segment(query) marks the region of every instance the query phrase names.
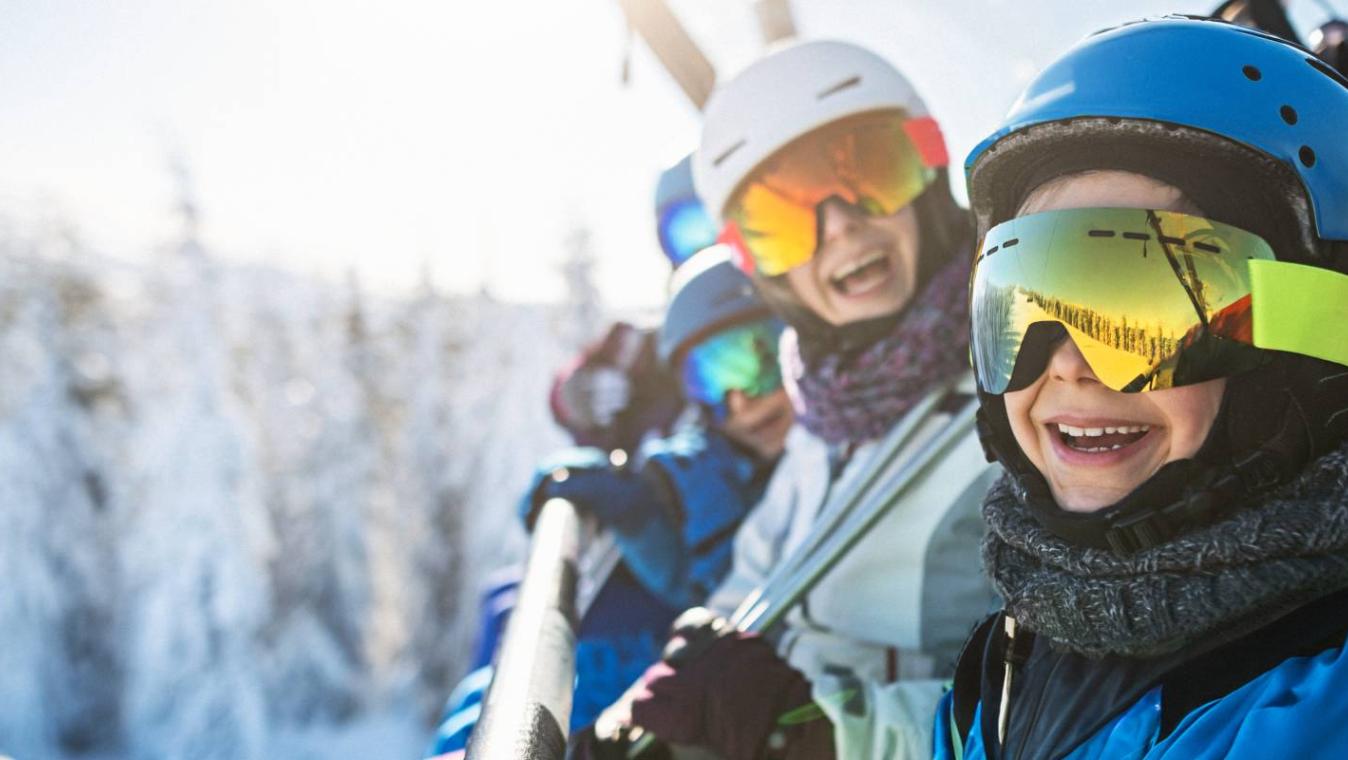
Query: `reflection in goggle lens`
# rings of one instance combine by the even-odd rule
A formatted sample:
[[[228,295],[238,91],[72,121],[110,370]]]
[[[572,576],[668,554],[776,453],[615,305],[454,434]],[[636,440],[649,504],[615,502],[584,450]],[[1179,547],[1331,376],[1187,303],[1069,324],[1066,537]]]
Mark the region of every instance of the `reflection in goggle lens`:
[[[690,399],[711,406],[723,415],[725,395],[734,389],[751,396],[762,396],[781,387],[781,375],[777,360],[779,339],[784,325],[776,319],[767,319],[733,327],[715,334],[689,350],[682,363],[682,377],[686,394]]]
[[[733,225],[760,272],[769,276],[781,274],[810,260],[817,246],[817,206],[826,199],[836,197],[875,217],[896,213],[923,192],[937,174],[922,157],[937,150],[933,145],[921,150],[910,135],[919,135],[929,142],[940,142],[939,133],[930,119],[908,119],[901,110],[885,110],[848,117],[807,134],[786,145],[757,167],[733,194],[725,209],[726,222]]]
[[[1197,216],[1142,209],[1074,209],[1029,215],[998,224],[984,237],[975,262],[971,299],[973,358],[981,388],[993,394],[1023,388],[1038,377],[1049,352],[1041,345],[1025,345],[1028,337],[1068,334],[1080,350],[1096,376],[1111,389],[1127,392],[1164,389],[1229,376],[1252,369],[1267,360],[1267,354],[1253,347],[1249,260],[1275,258],[1266,242],[1251,233]],[[1062,326],[1058,331],[1030,330],[1044,322]]]

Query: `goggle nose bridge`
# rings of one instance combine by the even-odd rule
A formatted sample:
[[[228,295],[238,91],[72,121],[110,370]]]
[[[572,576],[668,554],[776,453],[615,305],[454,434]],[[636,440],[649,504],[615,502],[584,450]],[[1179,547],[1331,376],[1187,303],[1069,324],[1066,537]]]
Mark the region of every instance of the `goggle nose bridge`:
[[[1060,322],[1038,322],[1028,328],[1016,357],[1006,391],[1022,390],[1035,382],[1047,368],[1053,353],[1063,340],[1071,339],[1066,327]]]

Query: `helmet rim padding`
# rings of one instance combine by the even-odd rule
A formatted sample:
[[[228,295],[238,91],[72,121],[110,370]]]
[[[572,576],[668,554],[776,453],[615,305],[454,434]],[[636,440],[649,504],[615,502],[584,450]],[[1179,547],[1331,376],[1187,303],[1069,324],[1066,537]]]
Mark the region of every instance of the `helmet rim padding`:
[[[1307,191],[1294,169],[1261,151],[1201,129],[1143,119],[1111,117],[1079,117],[1073,119],[1029,125],[1012,132],[988,147],[968,169],[969,200],[980,239],[994,225],[1012,218],[1030,190],[1049,179],[1078,171],[1116,169],[1145,174],[1178,187],[1203,208],[1200,168],[1196,170],[1158,171],[1156,158],[1171,158],[1178,167],[1191,168],[1209,161],[1215,173],[1223,172],[1244,178],[1246,186],[1254,189],[1250,203],[1263,199],[1263,215],[1276,218],[1251,218],[1249,214],[1224,214],[1218,209],[1204,208],[1215,219],[1261,235],[1271,244],[1280,259],[1318,264],[1325,259],[1324,243],[1319,239]],[[1078,167],[1059,158],[1076,150],[1090,158]]]

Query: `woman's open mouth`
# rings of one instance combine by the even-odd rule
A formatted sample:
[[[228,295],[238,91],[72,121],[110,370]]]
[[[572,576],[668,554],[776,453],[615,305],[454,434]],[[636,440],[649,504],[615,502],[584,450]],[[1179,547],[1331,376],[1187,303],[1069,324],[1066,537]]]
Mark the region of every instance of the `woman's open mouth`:
[[[882,250],[869,255],[842,269],[829,278],[829,284],[841,295],[852,297],[862,295],[877,289],[889,279],[892,267],[890,257]]]

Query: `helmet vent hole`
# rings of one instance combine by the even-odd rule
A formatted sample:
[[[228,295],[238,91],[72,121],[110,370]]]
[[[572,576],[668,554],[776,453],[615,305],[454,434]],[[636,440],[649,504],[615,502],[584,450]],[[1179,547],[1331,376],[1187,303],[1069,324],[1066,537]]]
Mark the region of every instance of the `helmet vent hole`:
[[[1298,116],[1296,110],[1292,107],[1288,105],[1283,105],[1280,110],[1281,118],[1289,125],[1295,125],[1298,120]]]
[[[713,165],[718,167],[723,163],[734,153],[742,148],[746,144],[746,140],[741,140],[713,159]]]
[[[1348,89],[1348,79],[1341,73],[1318,58],[1312,57],[1307,57],[1306,62],[1326,76],[1332,79],[1342,86]]]
[[[1299,157],[1301,162],[1305,167],[1309,168],[1313,167],[1316,161],[1316,155],[1312,148],[1303,145],[1299,151]]]
[[[1245,65],[1242,70],[1245,76],[1252,81],[1259,81],[1262,77],[1262,73],[1257,67],[1250,65]]]
[[[854,76],[838,83],[820,92],[816,97],[817,101],[825,98],[856,86],[861,83],[861,76]]]

